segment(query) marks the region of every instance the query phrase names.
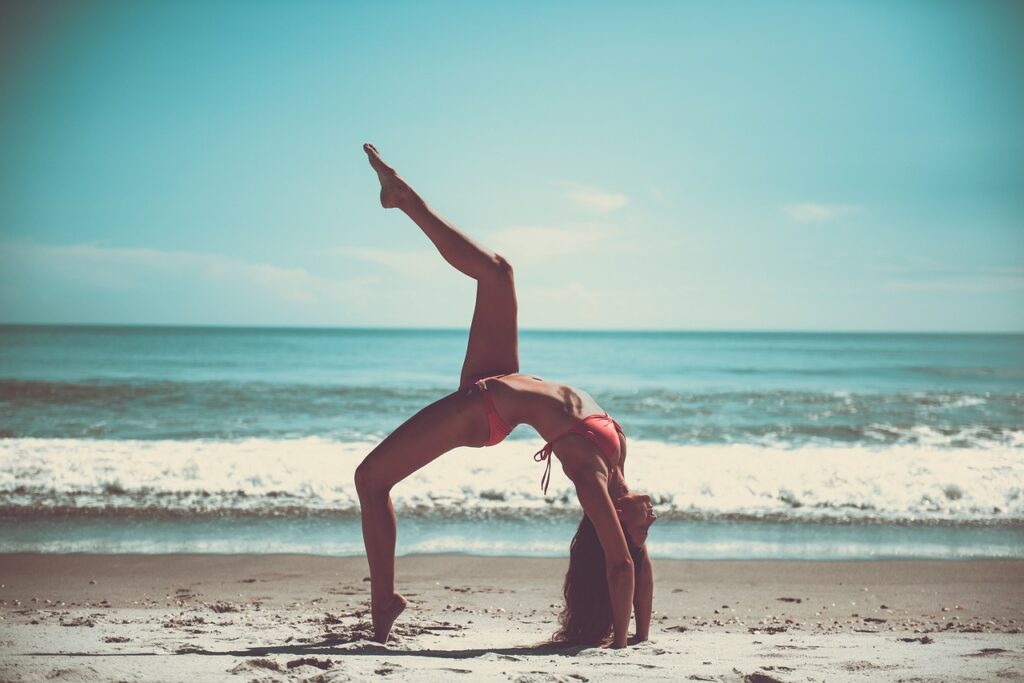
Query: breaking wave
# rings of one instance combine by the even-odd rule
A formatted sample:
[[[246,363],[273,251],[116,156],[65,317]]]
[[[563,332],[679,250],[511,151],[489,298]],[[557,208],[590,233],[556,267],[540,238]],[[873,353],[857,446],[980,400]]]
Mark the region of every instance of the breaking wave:
[[[665,519],[759,519],[791,522],[976,523],[1024,523],[1024,449],[1014,445],[979,448],[937,447],[919,444],[878,447],[863,446],[685,445],[632,438],[626,476],[632,487],[651,493],[659,516]],[[143,516],[357,516],[359,507],[353,481],[354,467],[375,444],[369,441],[333,441],[319,438],[210,441],[63,439],[0,439],[0,514],[10,517],[42,517],[72,513],[76,515]],[[556,468],[547,497],[540,493],[541,466],[529,457],[540,443],[518,439],[487,449],[458,449],[399,484],[391,494],[402,515],[459,519],[494,516],[521,519],[545,516],[577,516],[580,508],[570,483]]]

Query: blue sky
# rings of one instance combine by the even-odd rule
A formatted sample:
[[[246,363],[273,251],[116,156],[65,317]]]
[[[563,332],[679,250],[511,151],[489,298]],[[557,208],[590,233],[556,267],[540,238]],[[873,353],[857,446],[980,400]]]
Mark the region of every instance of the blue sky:
[[[516,266],[523,328],[1024,331],[1024,33],[1024,6],[1016,2],[756,2],[752,3],[161,2],[5,3],[0,58],[0,322],[53,322],[462,327],[469,324],[474,283],[446,268],[411,222],[377,204],[377,184],[359,146],[370,140],[433,204],[471,234],[506,254]]]

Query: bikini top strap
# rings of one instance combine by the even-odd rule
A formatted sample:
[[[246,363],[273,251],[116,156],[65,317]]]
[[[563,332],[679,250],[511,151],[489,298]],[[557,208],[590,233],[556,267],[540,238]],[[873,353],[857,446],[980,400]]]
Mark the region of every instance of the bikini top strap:
[[[585,429],[581,430],[580,426],[588,418],[583,418],[575,424],[568,430],[551,441],[545,444],[543,448],[534,454],[534,461],[539,462],[547,461],[541,481],[542,492],[546,495],[551,475],[551,465],[554,443],[570,433],[578,433],[592,440],[592,436],[586,433]],[[608,418],[612,423],[625,440],[625,433],[621,426],[608,414],[598,416]],[[619,473],[619,468],[610,464],[609,484]],[[602,455],[607,459],[602,449]]]
[[[533,455],[535,462],[547,461],[545,470],[542,476],[541,482],[542,492],[546,495],[551,475],[551,465],[553,449],[553,442],[549,442],[540,450]]]

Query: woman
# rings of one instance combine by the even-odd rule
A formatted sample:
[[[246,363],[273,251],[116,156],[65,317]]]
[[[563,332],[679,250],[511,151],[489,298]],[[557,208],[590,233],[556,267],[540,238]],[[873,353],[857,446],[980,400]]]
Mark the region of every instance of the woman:
[[[534,458],[548,463],[541,483],[546,493],[553,453],[575,487],[585,515],[571,546],[570,567],[564,586],[566,601],[555,642],[596,645],[613,632],[612,647],[625,647],[632,607],[636,613],[636,640],[647,639],[653,591],[653,575],[645,547],[647,530],[655,518],[648,495],[630,494],[624,482],[625,434],[585,391],[519,373],[516,295],[511,265],[501,256],[477,244],[433,210],[382,158],[370,143],[363,146],[381,183],[380,200],[383,208],[399,208],[419,226],[448,263],[477,282],[476,302],[459,390],[420,410],[378,445],[355,470],[355,482],[361,505],[363,534],[371,576],[371,609],[375,641],[386,642],[393,623],[407,603],[394,586],[396,519],[389,493],[394,485],[444,453],[461,446],[481,447],[497,444],[519,423],[531,425],[548,443]]]

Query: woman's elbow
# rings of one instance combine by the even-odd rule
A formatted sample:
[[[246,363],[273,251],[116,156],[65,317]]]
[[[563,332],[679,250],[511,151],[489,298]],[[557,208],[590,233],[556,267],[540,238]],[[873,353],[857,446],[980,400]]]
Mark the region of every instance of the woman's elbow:
[[[619,583],[627,584],[632,584],[635,576],[635,570],[633,560],[627,557],[625,559],[608,563],[606,567],[607,576],[610,586]]]

